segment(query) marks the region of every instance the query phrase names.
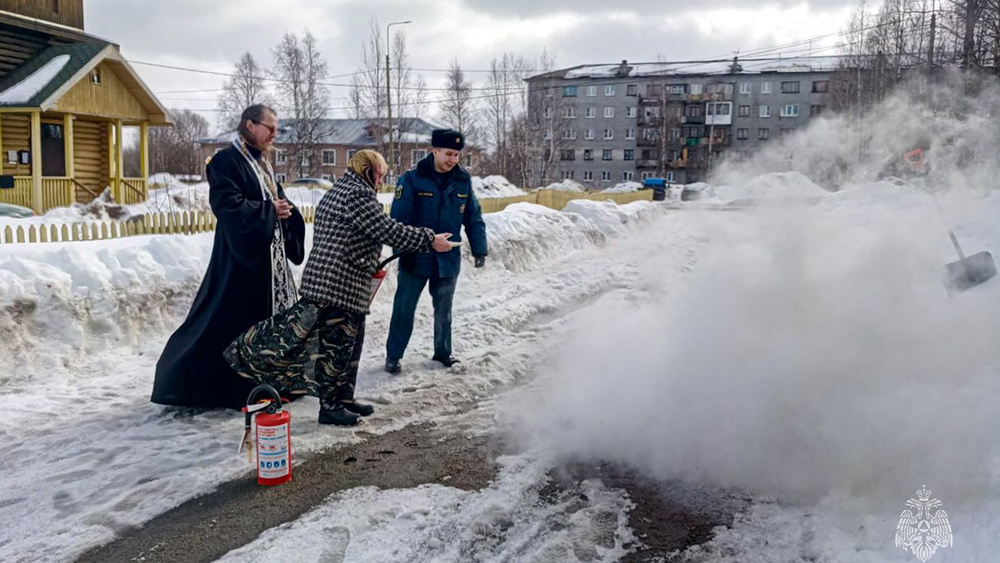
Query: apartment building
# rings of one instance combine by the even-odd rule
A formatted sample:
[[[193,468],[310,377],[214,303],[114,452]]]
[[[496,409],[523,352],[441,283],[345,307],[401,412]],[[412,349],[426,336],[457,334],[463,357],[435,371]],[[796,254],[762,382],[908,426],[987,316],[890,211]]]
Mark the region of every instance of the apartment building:
[[[528,79],[530,117],[543,125],[544,149],[536,156],[532,171],[535,184],[571,178],[590,188],[602,189],[623,181],[662,177],[672,182],[687,183],[704,180],[712,167],[725,158],[746,158],[757,149],[803,126],[827,110],[831,79],[837,63],[836,57],[806,57],[791,59],[750,59],[741,61],[682,63],[621,63],[617,65],[584,65],[537,75]]]

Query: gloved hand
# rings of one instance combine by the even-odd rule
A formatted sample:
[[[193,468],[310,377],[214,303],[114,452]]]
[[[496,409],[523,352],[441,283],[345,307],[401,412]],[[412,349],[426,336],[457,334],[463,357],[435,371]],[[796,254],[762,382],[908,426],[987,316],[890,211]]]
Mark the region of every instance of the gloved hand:
[[[475,268],[480,268],[484,266],[485,262],[486,256],[482,255],[478,256],[474,256],[474,264]]]

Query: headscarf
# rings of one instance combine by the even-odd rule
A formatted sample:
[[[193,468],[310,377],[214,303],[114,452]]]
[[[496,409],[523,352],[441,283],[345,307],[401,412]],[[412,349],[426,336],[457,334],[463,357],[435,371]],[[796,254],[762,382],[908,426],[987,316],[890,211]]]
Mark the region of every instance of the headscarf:
[[[388,167],[384,158],[381,154],[376,151],[368,149],[362,149],[355,153],[348,162],[348,168],[354,172],[374,189],[378,189],[376,182],[379,175],[379,171],[386,171]]]

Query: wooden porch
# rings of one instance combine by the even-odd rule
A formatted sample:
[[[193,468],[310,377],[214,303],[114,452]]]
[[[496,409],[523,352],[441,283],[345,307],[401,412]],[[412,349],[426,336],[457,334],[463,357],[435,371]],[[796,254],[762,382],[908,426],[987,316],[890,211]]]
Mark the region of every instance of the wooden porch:
[[[17,112],[0,110],[0,159],[2,163],[2,175],[8,179],[0,185],[9,185],[12,176],[13,188],[0,188],[0,201],[32,208],[38,214],[54,208],[93,201],[109,186],[115,203],[130,204],[145,201],[147,197],[145,180],[148,176],[148,123],[113,120],[37,111]],[[123,128],[136,125],[139,130],[139,159],[140,177],[124,177],[123,150]]]

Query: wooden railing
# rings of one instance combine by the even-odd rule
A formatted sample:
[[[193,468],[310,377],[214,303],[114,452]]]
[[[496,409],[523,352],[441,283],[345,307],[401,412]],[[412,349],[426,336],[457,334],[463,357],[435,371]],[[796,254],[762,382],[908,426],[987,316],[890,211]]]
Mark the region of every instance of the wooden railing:
[[[117,204],[126,205],[140,203],[147,200],[147,190],[145,180],[141,178],[122,178],[121,183],[115,195],[115,200]]]
[[[66,207],[76,201],[73,180],[67,177],[42,177],[42,198],[43,208],[47,210],[56,207]],[[29,183],[30,185],[30,178],[28,178]]]
[[[126,221],[99,221],[61,224],[41,224],[35,223],[19,226],[7,225],[0,233],[0,243],[66,242],[115,239],[130,236],[156,234],[194,234],[214,231],[217,224],[215,216],[211,212],[190,211],[186,212],[148,214]],[[503,198],[491,198],[479,200],[484,213],[498,212],[513,204],[523,202],[535,203],[560,210],[572,199],[611,200],[621,204],[642,200],[652,200],[652,190],[622,193],[584,193],[553,190],[540,190],[523,196]],[[299,210],[307,224],[315,221],[315,206],[300,206]],[[391,204],[385,204],[384,208],[388,214]]]
[[[32,185],[30,177],[24,177],[16,176],[14,179],[14,188],[0,189],[0,202],[12,204],[31,208],[31,189]]]

